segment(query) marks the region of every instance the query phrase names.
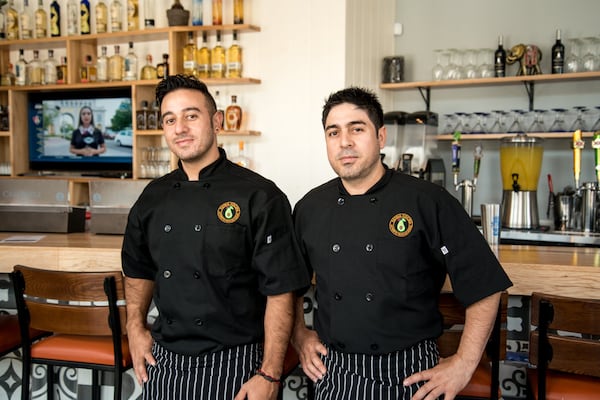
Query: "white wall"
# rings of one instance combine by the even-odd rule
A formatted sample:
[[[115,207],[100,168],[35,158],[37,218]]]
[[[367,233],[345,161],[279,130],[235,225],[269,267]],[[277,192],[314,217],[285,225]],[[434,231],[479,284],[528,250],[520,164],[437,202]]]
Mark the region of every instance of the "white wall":
[[[403,24],[404,34],[396,39],[396,54],[405,56],[406,62],[405,81],[431,80],[431,69],[435,62],[433,50],[452,48],[496,48],[498,34],[504,34],[504,47],[509,48],[519,43],[537,44],[543,52],[542,72],[550,72],[550,48],[554,42],[556,29],[561,28],[563,40],[575,37],[595,36],[599,35],[597,17],[600,13],[600,2],[592,0],[575,0],[567,2],[560,0],[506,0],[502,1],[480,0],[396,0],[396,19]],[[494,109],[528,109],[528,101],[524,85],[501,87],[448,89],[432,90],[431,110],[440,113],[487,111]],[[544,83],[535,86],[535,108],[548,109],[555,107],[587,106],[593,108],[600,105],[600,80],[571,83]],[[545,140],[545,152],[538,192],[538,201],[540,208],[540,218],[544,218],[548,193],[545,176],[549,173],[553,175],[555,191],[560,190],[567,185],[573,185],[570,141],[566,139],[558,140]],[[501,180],[499,172],[498,141],[485,141],[479,186],[474,197],[475,215],[481,202],[501,202]],[[425,106],[417,90],[395,92],[393,109],[407,111],[423,110]],[[476,143],[463,141],[463,154],[461,179],[470,179],[472,175],[472,152]],[[593,169],[593,154],[589,138],[584,153],[582,171],[582,182],[594,180]],[[449,142],[440,144],[440,152],[446,160],[446,170],[450,171],[450,155]],[[515,75],[515,66],[509,66],[508,75]]]

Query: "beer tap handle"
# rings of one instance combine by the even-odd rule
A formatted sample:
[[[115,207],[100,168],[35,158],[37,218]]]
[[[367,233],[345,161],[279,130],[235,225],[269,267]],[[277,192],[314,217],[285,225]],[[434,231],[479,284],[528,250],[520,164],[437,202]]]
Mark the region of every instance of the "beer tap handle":
[[[480,169],[481,159],[483,155],[483,149],[482,145],[479,144],[475,146],[474,153],[474,169],[473,186],[477,186],[477,181]]]
[[[458,130],[453,135],[454,139],[452,143],[452,170],[454,178],[454,185],[457,186],[458,184],[458,178],[460,171],[460,153],[461,149],[460,140],[461,134]]]
[[[594,148],[595,160],[595,165],[596,179],[598,184],[600,184],[600,129],[593,134],[592,147]]]
[[[576,130],[573,135],[573,168],[575,184],[575,190],[579,192],[580,186],[580,182],[581,160],[581,151],[584,147],[584,143],[581,134],[581,130]]]

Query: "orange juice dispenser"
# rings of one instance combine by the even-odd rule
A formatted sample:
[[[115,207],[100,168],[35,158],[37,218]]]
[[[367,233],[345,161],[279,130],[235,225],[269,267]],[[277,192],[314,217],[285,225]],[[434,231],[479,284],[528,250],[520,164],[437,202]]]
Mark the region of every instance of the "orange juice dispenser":
[[[537,200],[537,188],[541,169],[543,152],[542,139],[524,134],[503,138],[500,147],[500,158],[503,192],[501,208],[501,219],[503,228],[516,229],[539,229],[539,220]]]

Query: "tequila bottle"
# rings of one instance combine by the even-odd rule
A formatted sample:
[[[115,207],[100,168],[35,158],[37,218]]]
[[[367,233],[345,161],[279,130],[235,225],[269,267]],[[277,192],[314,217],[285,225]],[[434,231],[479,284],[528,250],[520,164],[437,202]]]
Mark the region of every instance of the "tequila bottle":
[[[1,8],[0,6],[0,40],[6,39],[6,15],[4,10],[2,10],[3,5]]]
[[[19,24],[20,28],[20,39],[32,39],[34,30],[34,23],[33,19],[29,5],[29,0],[24,0],[23,8],[20,14]]]
[[[10,0],[9,5],[6,11],[6,38],[10,40],[18,39],[20,34],[19,27],[19,15],[18,11],[14,8],[14,0]]]
[[[138,66],[137,56],[135,53],[133,46],[133,42],[129,42],[129,49],[128,53],[125,58],[125,69],[124,80],[138,80],[137,64]]]
[[[122,4],[120,0],[112,0],[110,4],[111,32],[119,32],[123,30],[123,9]]]
[[[50,6],[50,35],[53,37],[57,37],[61,35],[61,31],[60,6],[57,0],[53,0]]]
[[[147,128],[147,123],[146,125],[148,110],[148,102],[144,100],[144,101],[141,102],[141,109],[136,110],[136,129],[139,130],[146,130]]]
[[[95,82],[97,81],[97,69],[93,62],[91,54],[86,56],[85,64],[81,68],[80,73],[81,81],[82,83]]]
[[[89,0],[80,0],[80,34],[91,34],[91,16],[90,5]]]
[[[216,36],[216,43],[215,47],[211,50],[211,78],[223,78],[225,71],[225,51],[221,43],[221,35],[220,31],[217,31]]]
[[[127,0],[127,21],[128,31],[139,30],[139,4],[138,0]]]
[[[203,0],[192,0],[192,25],[197,26],[203,25]]]
[[[196,53],[197,49],[196,48],[195,40],[193,32],[188,32],[188,41],[183,50],[183,70],[184,74],[189,75],[197,76]]]
[[[145,0],[144,7],[144,24],[145,28],[154,28],[155,26],[155,0]]]
[[[160,111],[158,107],[158,105],[156,101],[155,100],[152,104],[151,108],[148,110],[146,122],[146,129],[151,130],[156,130],[161,128],[161,124],[159,114],[160,116]]]
[[[13,71],[13,64],[9,62],[7,72],[3,74],[2,75],[0,79],[0,85],[5,86],[11,86],[15,85],[15,81],[16,79],[15,75]]]
[[[78,33],[80,22],[80,16],[79,5],[77,0],[69,0],[67,4],[67,35],[77,35]]]
[[[246,168],[250,168],[251,166],[251,162],[250,158],[247,157],[245,153],[245,145],[244,141],[239,141],[238,144],[238,151],[237,155],[233,157],[231,161],[242,167]]]
[[[96,65],[97,79],[100,82],[104,82],[108,80],[108,65],[107,46],[101,46],[101,55],[98,57]]]
[[[120,54],[120,46],[115,44],[114,49],[114,54],[109,58],[109,62],[108,77],[110,81],[119,81],[123,80],[124,68],[124,58]]]
[[[227,69],[226,74],[227,78],[240,78],[242,74],[242,49],[239,45],[237,38],[237,31],[233,30],[233,40],[231,45],[227,51]]]
[[[16,64],[15,81],[16,85],[22,86],[28,84],[27,75],[27,62],[24,57],[24,50],[19,48],[19,57]]]
[[[244,13],[243,0],[234,0],[233,3],[233,18],[234,24],[243,24],[244,22]]]
[[[96,33],[104,33],[108,32],[108,8],[105,2],[101,0],[99,0],[95,7],[95,13]]]
[[[54,52],[51,48],[48,52],[48,58],[44,60],[43,64],[44,72],[44,84],[57,84],[57,69],[58,63],[54,56]]]
[[[203,31],[202,36],[202,46],[197,52],[197,68],[198,78],[203,79],[209,78],[211,65],[211,53],[208,47],[207,40],[207,33]]]
[[[163,59],[163,62],[158,64],[157,67],[157,77],[160,79],[164,78],[168,76],[169,76],[169,55],[166,53],[162,55]]]
[[[223,1],[221,0],[212,0],[212,21],[213,25],[222,25],[223,23]]]
[[[231,101],[230,105],[226,108],[225,115],[225,126],[226,130],[239,130],[241,126],[242,118],[242,111],[241,107],[237,103],[237,98],[236,94],[231,96]]]
[[[157,73],[157,69],[153,66],[152,61],[153,61],[151,53],[146,56],[146,64],[142,67],[141,74],[141,79],[144,80],[156,79],[158,78]]]
[[[43,71],[44,71],[42,62],[39,58],[39,51],[34,49],[33,54],[33,58],[28,64],[26,69],[27,69],[28,80],[30,85],[41,85],[43,80]]]
[[[38,7],[35,12],[34,16],[35,24],[35,38],[43,38],[47,37],[48,25],[48,15],[46,11],[43,6],[43,0],[38,0]]]
[[[57,83],[60,84],[64,84],[68,82],[67,71],[68,71],[67,66],[67,58],[63,56],[62,58],[61,56],[61,63],[57,66],[56,70],[57,78]]]

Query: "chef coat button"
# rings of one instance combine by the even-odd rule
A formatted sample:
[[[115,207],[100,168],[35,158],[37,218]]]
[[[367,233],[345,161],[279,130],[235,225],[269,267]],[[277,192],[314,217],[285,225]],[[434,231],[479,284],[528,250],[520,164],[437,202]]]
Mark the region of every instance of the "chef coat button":
[[[367,293],[365,297],[365,298],[367,302],[371,302],[374,298],[374,294],[372,293]]]
[[[180,182],[176,182],[173,186],[175,189],[179,189],[181,188],[181,184]]]
[[[194,230],[197,232],[201,231],[202,227],[200,224],[196,224],[194,227]]]
[[[345,199],[343,197],[339,197],[341,198],[338,198],[337,203],[339,205],[344,205],[345,203]]]
[[[194,278],[196,279],[200,279],[201,276],[199,272],[197,271],[195,271],[193,275]]]
[[[203,321],[201,319],[197,319],[196,318],[195,323],[197,326],[201,326],[203,325]]]
[[[371,350],[375,351],[379,349],[379,348],[378,344],[371,344],[370,346]]]
[[[338,301],[340,301],[342,299],[342,295],[339,293],[335,293],[334,295],[334,299]]]
[[[332,247],[333,252],[337,253],[339,252],[341,248],[339,244],[334,244]]]
[[[374,245],[372,244],[367,244],[365,247],[366,251],[368,252],[372,252],[374,248]]]
[[[163,273],[163,277],[168,279],[169,278],[171,277],[171,271],[169,270],[165,270]]]
[[[373,204],[377,203],[378,199],[375,197],[373,197],[369,199],[370,203]]]
[[[172,226],[168,224],[167,223],[164,227],[164,231],[167,233],[168,233],[172,230]]]

